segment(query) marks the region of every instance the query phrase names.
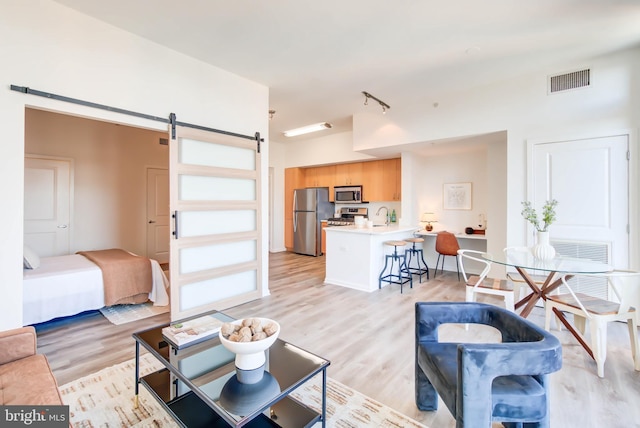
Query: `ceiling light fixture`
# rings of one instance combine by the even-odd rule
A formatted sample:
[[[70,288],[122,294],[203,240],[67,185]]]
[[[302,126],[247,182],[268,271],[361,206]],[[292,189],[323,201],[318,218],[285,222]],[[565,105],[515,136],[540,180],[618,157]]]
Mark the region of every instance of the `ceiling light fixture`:
[[[325,122],[320,123],[307,126],[286,131],[283,133],[287,137],[292,137],[301,135],[322,130],[332,128],[332,124]]]
[[[273,119],[274,114],[275,116],[276,111],[272,109],[271,109],[268,111],[269,115],[269,120]]]
[[[368,105],[368,101],[370,98],[378,102],[379,104],[382,108],[382,112],[384,115],[389,108],[390,110],[390,106],[381,100],[376,97],[365,91],[362,91],[362,93],[365,97],[364,105],[366,106]]]

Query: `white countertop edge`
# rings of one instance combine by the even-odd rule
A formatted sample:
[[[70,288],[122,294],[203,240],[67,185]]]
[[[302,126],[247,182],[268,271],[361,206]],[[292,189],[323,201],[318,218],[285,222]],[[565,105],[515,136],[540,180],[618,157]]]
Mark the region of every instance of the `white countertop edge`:
[[[380,235],[403,232],[416,232],[420,230],[420,227],[416,226],[406,226],[391,225],[387,226],[383,226],[368,228],[366,227],[362,228],[358,228],[355,226],[328,226],[324,228],[325,231],[330,232],[341,232],[363,234]]]
[[[457,238],[462,239],[483,240],[487,240],[486,235],[476,234],[468,234],[460,232],[453,232],[456,237]],[[423,229],[415,233],[420,236],[431,236],[436,237],[438,232],[433,231],[429,232],[428,232]]]

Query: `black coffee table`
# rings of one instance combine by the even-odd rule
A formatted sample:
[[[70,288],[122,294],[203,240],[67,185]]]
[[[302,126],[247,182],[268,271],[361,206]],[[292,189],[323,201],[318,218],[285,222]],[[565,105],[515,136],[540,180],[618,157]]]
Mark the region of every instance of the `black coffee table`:
[[[169,324],[165,324],[132,334],[136,344],[136,370],[135,398],[137,403],[140,384],[144,385],[178,423],[186,427],[284,427],[293,428],[310,427],[320,421],[324,428],[326,421],[326,369],[331,362],[279,339],[266,351],[267,359],[264,378],[256,384],[250,385],[238,383],[234,361],[235,355],[222,346],[217,335],[199,343],[178,349],[165,340],[161,330]],[[318,374],[322,377],[322,409],[320,413],[312,409],[290,396],[291,392]],[[162,369],[141,378],[139,374],[140,344],[164,365]],[[225,322],[234,319],[220,312],[210,312]]]

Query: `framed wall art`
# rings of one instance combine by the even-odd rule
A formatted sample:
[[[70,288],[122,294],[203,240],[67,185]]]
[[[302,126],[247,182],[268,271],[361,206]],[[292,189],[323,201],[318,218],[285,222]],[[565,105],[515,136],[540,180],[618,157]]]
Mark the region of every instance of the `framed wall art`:
[[[443,183],[443,208],[450,210],[471,210],[472,206],[472,182],[464,182],[462,183]]]

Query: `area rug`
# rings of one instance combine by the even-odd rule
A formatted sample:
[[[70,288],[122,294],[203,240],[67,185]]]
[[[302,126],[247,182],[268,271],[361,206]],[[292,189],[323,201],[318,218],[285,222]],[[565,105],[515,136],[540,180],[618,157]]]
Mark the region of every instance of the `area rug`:
[[[171,306],[154,306],[152,302],[146,302],[146,303],[131,305],[117,305],[101,308],[100,311],[112,324],[119,325],[146,318],[160,314],[169,312]]]
[[[135,383],[134,377],[135,361],[132,359],[61,386],[60,390],[64,403],[70,405],[70,417],[72,426],[76,428],[113,427],[127,427],[140,428],[153,427],[162,428],[179,426],[150,394],[144,386],[140,386],[139,407],[134,409],[133,402]],[[425,426],[376,401],[371,399],[328,377],[327,394],[327,427],[353,428],[376,427],[415,427],[426,428]],[[301,387],[292,394],[308,406],[318,410],[320,406],[319,392],[321,385],[320,377],[316,376],[309,384]],[[161,368],[161,364],[149,354],[142,354],[141,359],[141,376]]]

